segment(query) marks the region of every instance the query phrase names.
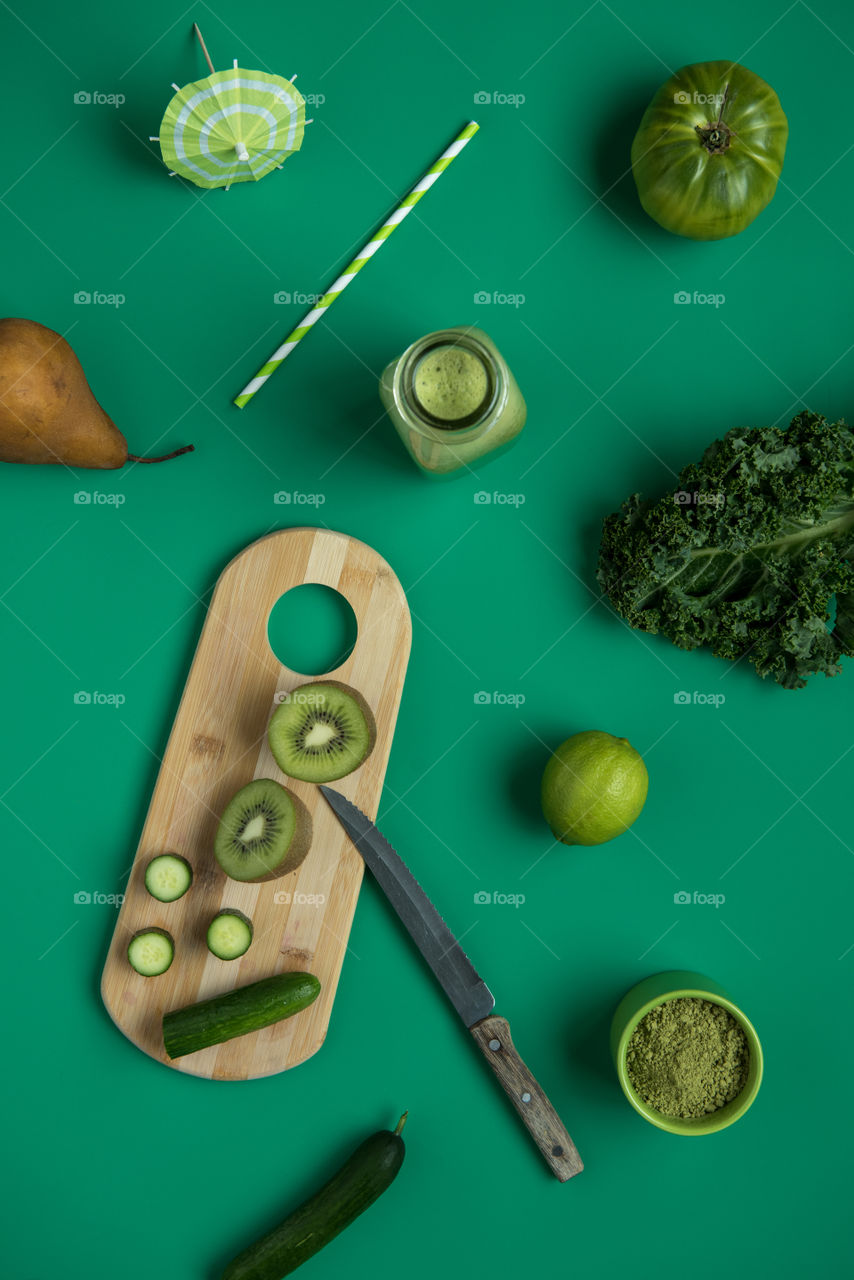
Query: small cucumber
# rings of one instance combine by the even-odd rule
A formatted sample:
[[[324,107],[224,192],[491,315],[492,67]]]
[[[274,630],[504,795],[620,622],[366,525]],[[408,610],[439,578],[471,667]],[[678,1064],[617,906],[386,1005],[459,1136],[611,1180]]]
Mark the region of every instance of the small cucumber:
[[[252,925],[249,919],[238,911],[231,909],[224,909],[215,916],[208,927],[206,938],[209,950],[218,958],[228,961],[241,957],[249,949],[253,935]]]
[[[187,892],[191,885],[193,876],[190,864],[183,858],[175,854],[162,854],[154,857],[149,863],[145,872],[145,886],[150,895],[161,902],[167,903],[177,900]]]
[[[146,977],[157,976],[168,970],[174,957],[174,940],[167,931],[157,928],[148,928],[135,934],[128,947],[128,960],[137,973]]]
[[[360,1145],[334,1177],[312,1197],[293,1212],[276,1228],[233,1259],[223,1272],[222,1280],[281,1280],[321,1249],[350,1224],[390,1186],[402,1165],[405,1149],[401,1133],[407,1116],[405,1112],[394,1131],[382,1130],[372,1135]]]
[[[173,1059],[271,1025],[297,1013],[312,1003],[320,992],[321,984],[315,976],[307,973],[291,972],[276,975],[191,1006],[169,1012],[163,1016],[163,1036],[166,1053]]]

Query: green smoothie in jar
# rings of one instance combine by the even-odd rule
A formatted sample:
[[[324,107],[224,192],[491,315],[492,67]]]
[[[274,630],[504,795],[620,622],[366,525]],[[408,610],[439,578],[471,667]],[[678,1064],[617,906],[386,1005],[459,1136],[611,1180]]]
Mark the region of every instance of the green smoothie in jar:
[[[515,379],[491,339],[483,331],[470,325],[433,332],[412,345],[385,369],[380,382],[380,396],[396,428],[414,461],[429,475],[445,475],[476,464],[483,456],[509,444],[521,431],[526,419],[526,406]]]

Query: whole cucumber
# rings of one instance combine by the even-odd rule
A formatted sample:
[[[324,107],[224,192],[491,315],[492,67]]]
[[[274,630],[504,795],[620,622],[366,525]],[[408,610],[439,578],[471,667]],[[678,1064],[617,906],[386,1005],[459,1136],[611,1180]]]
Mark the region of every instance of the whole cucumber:
[[[350,1224],[390,1186],[403,1162],[405,1149],[401,1133],[407,1116],[405,1112],[394,1131],[383,1130],[373,1134],[358,1147],[336,1175],[314,1195],[293,1212],[277,1227],[233,1259],[223,1272],[222,1280],[281,1280],[321,1249]]]
[[[320,981],[312,974],[291,972],[279,974],[193,1005],[166,1013],[163,1018],[163,1036],[166,1053],[173,1059],[273,1024],[302,1010],[315,1000],[321,989]]]

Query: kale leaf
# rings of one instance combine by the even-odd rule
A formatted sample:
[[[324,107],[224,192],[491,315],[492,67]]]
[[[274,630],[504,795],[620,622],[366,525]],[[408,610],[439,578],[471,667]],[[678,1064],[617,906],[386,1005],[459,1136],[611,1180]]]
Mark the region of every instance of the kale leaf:
[[[841,656],[854,654],[854,435],[843,421],[831,423],[814,413],[801,412],[785,431],[777,428],[735,428],[707,449],[701,460],[680,472],[678,490],[653,503],[634,494],[604,522],[598,578],[615,609],[631,626],[654,634],[660,632],[681,648],[692,649],[707,644],[718,657],[750,660],[761,676],[771,675],[786,688],[801,688],[810,674],[837,675]],[[830,629],[829,604],[836,596],[836,618]]]

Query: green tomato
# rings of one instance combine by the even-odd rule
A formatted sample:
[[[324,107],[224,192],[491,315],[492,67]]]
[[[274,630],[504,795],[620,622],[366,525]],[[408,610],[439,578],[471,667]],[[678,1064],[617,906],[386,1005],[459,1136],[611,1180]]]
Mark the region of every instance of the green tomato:
[[[737,63],[717,61],[684,66],[659,89],[643,116],[631,150],[632,167],[642,206],[655,221],[671,232],[696,240],[716,240],[737,234],[746,228],[772,199],[782,169],[789,127],[776,93],[765,81]]]

